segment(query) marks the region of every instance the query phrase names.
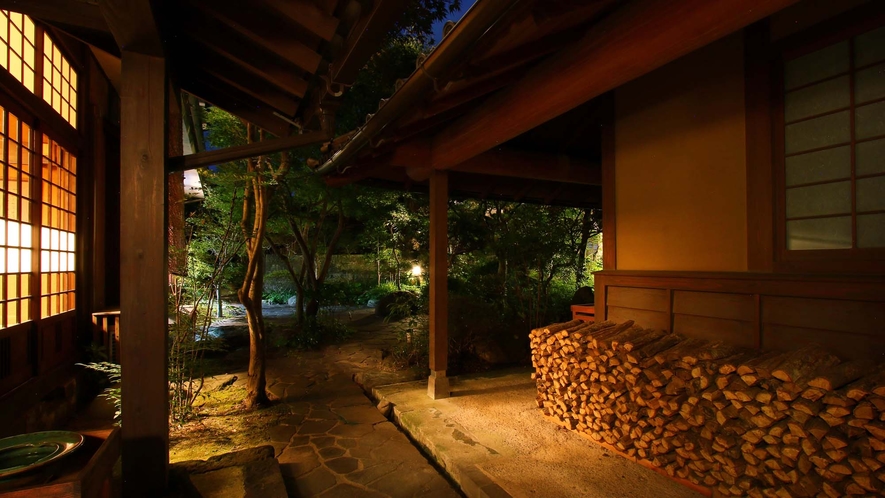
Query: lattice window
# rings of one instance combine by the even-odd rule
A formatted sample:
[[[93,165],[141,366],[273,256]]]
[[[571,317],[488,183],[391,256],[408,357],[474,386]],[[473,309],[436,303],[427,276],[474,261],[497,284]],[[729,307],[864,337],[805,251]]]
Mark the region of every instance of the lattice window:
[[[48,103],[69,123],[76,128],[77,106],[77,74],[49,36],[44,33],[43,48],[43,88],[42,95],[44,100]]]
[[[43,139],[42,180],[41,269],[41,318],[65,312],[75,308],[75,246],[76,200],[76,158],[44,134]]]
[[[32,92],[35,92],[36,44],[36,32],[34,23],[30,18],[19,13],[0,10],[0,65]]]
[[[0,109],[2,125],[0,129],[0,142],[2,146],[2,182],[0,186],[0,267],[0,285],[2,292],[0,299],[0,319],[3,327],[9,327],[32,319],[33,290],[34,286],[32,271],[34,230],[32,219],[33,190],[34,184],[30,159],[33,155],[33,133],[29,126],[7,111]]]
[[[784,67],[784,177],[786,250],[868,249],[885,247],[885,28],[880,28],[786,61]]]

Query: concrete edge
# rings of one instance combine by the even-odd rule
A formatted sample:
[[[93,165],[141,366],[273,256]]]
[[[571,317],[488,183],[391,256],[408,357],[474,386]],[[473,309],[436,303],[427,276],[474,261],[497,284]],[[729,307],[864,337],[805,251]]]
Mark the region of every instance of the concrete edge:
[[[469,498],[512,498],[510,494],[492,480],[481,470],[476,465],[463,466],[458,464],[445,456],[426,436],[419,427],[413,425],[403,416],[404,412],[395,404],[391,402],[379,391],[379,387],[372,387],[370,392],[366,392],[377,406],[385,402],[390,409],[382,411],[388,419],[403,431],[413,443],[420,447],[427,455],[431,456],[440,468],[445,472],[449,479],[458,485],[463,493]]]

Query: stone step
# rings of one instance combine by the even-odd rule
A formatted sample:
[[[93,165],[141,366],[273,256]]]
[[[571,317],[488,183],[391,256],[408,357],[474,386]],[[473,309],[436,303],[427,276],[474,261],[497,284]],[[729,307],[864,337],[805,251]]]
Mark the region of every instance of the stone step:
[[[287,493],[278,462],[274,457],[274,446],[267,445],[217,456],[204,461],[194,460],[173,464],[170,469],[171,484],[178,492],[178,496],[200,498],[285,498]]]

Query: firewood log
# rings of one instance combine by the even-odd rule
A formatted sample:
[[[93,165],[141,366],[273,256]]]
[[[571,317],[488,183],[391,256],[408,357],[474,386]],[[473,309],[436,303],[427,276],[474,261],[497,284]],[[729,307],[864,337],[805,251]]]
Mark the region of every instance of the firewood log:
[[[827,391],[838,389],[846,385],[870,374],[875,371],[875,365],[872,361],[866,360],[855,360],[842,363],[836,365],[822,370],[813,378],[808,381],[809,386],[815,387]]]
[[[818,370],[826,369],[834,366],[839,363],[839,359],[829,353],[819,345],[808,345],[785,355],[784,359],[771,371],[771,376],[780,380],[786,383],[797,383],[801,380],[809,377],[813,377]]]

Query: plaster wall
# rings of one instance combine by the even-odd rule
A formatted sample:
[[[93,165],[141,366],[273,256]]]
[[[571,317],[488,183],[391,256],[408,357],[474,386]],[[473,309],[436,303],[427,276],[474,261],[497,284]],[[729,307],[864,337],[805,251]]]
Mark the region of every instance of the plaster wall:
[[[665,66],[616,90],[615,173],[617,246],[617,270],[747,271],[747,215],[743,35],[736,33]]]

